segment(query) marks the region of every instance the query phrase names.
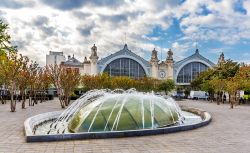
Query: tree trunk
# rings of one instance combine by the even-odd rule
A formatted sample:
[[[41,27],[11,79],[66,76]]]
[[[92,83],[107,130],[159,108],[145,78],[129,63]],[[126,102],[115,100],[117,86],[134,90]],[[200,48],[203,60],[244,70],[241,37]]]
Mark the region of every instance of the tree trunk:
[[[223,102],[223,91],[220,91],[220,102],[224,103]]]
[[[14,92],[12,91],[10,92],[11,98],[11,105],[10,103],[11,107],[11,112],[15,112],[15,104],[16,102],[14,100]]]
[[[219,92],[217,92],[216,101],[217,101],[217,105],[220,105],[219,98],[219,94],[220,96]]]
[[[68,106],[68,96],[64,96],[64,100],[65,106]]]
[[[37,101],[36,97],[37,99],[36,95],[36,91],[34,91],[34,95],[33,99],[34,97],[33,105],[34,107],[34,104],[37,104]]]
[[[213,102],[214,98],[214,93],[212,93],[214,92],[210,93],[210,101]]]
[[[233,109],[233,103],[232,99],[233,99],[231,96],[231,94],[229,94],[229,98],[230,108]]]
[[[1,99],[1,103],[4,104],[4,94],[2,92]]]
[[[22,91],[22,109],[25,109],[25,102],[26,100],[25,93],[26,92]]]
[[[70,103],[70,98],[69,94],[66,98],[67,102],[66,100],[66,105],[67,107]]]
[[[43,91],[44,90],[40,91],[40,97],[39,95],[40,101],[41,104],[43,101]]]
[[[236,92],[235,95],[235,101],[238,102],[239,105],[244,103],[242,102],[244,101],[242,101],[240,96],[240,92]]]
[[[59,100],[62,108],[65,108],[64,99],[63,100],[62,96],[59,95]]]
[[[40,102],[41,104],[44,100],[45,102],[45,90],[42,90],[43,95],[42,93]]]
[[[224,98],[225,92],[223,92],[222,95],[222,103],[224,104],[225,103]]]
[[[32,90],[30,90],[29,95],[29,106],[33,105],[32,104]]]

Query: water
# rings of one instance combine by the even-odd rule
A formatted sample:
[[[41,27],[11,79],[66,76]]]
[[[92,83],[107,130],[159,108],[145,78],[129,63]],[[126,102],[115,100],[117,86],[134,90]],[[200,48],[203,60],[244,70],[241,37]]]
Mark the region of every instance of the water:
[[[178,125],[187,125],[199,123],[202,121],[202,118],[199,116],[189,112],[183,111],[182,110],[183,115],[185,119],[185,120],[182,121],[184,122],[176,124],[175,126]],[[47,134],[48,130],[49,128],[50,130],[50,126],[52,122],[53,124],[53,121],[48,121],[48,122],[41,125],[37,127],[36,131],[33,133],[36,135],[42,135]],[[65,134],[70,133],[67,128],[65,132],[64,132]]]
[[[116,115],[113,123],[110,131],[114,131],[119,130],[119,126],[122,113],[131,101],[131,97],[140,98],[138,99],[139,103],[138,110],[140,111],[141,125],[140,129],[146,129],[150,128],[153,129],[158,127],[155,111],[156,107],[166,114],[170,114],[172,121],[175,125],[178,124],[191,124],[199,122],[202,120],[200,117],[191,113],[181,111],[180,107],[178,105],[172,98],[168,97],[162,98],[164,97],[156,95],[153,93],[144,93],[138,92],[134,89],[130,89],[126,91],[121,89],[117,89],[112,91],[108,89],[104,89],[100,90],[93,90],[88,92],[83,95],[69,106],[58,118],[52,121],[48,121],[36,127],[34,134],[38,135],[43,134],[55,134],[70,133],[68,129],[69,123],[76,114],[80,111],[85,110],[81,113],[81,119],[83,123],[87,119],[94,109],[98,108],[97,109],[93,117],[87,130],[87,132],[93,132],[93,127],[97,117],[99,113],[103,109],[103,105],[108,103],[110,100],[115,99],[114,107],[112,104],[112,109],[110,109],[110,113],[106,119],[107,121],[104,127],[103,126],[103,131],[108,131],[108,124],[114,114]],[[146,111],[150,111],[151,127],[146,127],[148,120],[146,121],[145,111],[147,103],[149,103],[149,109]],[[115,114],[114,111],[118,107],[116,106],[120,106],[119,111]],[[173,115],[178,115],[177,120]],[[127,110],[128,113],[131,110]],[[86,107],[89,108],[84,110]]]

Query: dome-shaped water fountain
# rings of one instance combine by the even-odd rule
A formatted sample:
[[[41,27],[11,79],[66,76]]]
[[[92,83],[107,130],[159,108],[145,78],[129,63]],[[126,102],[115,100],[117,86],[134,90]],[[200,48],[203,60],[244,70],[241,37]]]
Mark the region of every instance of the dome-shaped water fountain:
[[[157,128],[172,125],[178,123],[181,119],[181,111],[178,105],[173,101],[169,99],[164,99],[163,97],[157,96],[151,93],[145,94],[137,92],[128,92],[120,93],[112,92],[108,92],[97,98],[92,102],[88,104],[83,107],[74,115],[69,123],[69,131],[74,132],[86,132],[109,131],[122,131],[127,130],[150,129]]]
[[[104,89],[100,90],[93,90],[86,93],[69,106],[64,112],[53,112],[42,114],[29,118],[25,122],[25,128],[27,139],[27,141],[51,141],[56,140],[77,139],[100,138],[118,137],[131,136],[148,135],[173,132],[188,130],[200,127],[207,124],[211,121],[211,116],[206,112],[196,109],[185,109],[186,111],[181,110],[178,104],[170,97],[165,97],[157,95],[153,93],[147,93],[137,92],[134,88],[126,91],[119,89],[112,91],[108,89]]]

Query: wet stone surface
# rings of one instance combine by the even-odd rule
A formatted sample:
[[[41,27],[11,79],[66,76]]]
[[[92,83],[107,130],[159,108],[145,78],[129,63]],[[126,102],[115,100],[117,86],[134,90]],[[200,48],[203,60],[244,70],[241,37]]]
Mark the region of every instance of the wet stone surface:
[[[84,140],[52,142],[34,143],[26,143],[26,142],[23,130],[23,123],[26,118],[42,113],[61,110],[60,105],[58,100],[54,100],[39,104],[32,107],[28,107],[24,110],[20,109],[21,107],[20,103],[17,104],[17,112],[11,114],[9,103],[4,105],[0,104],[0,153],[22,152],[20,153],[47,152],[49,153],[54,152],[82,152],[86,153],[99,152],[97,153],[105,152],[137,153],[142,152],[151,153],[164,152],[189,153],[200,152],[205,153],[222,152],[233,153],[237,152],[242,153],[248,153],[250,149],[250,129],[249,131],[250,123],[249,117],[250,115],[250,106],[238,106],[234,109],[230,109],[227,104],[217,106],[216,104],[202,101],[180,101],[179,104],[184,106],[198,108],[208,111],[212,115],[213,119],[211,123],[207,126],[194,130],[176,133],[161,135],[125,138],[113,139]]]

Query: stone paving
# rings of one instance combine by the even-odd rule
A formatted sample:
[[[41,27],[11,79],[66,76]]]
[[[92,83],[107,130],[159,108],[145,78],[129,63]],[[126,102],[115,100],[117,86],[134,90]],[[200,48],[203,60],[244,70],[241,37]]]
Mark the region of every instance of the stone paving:
[[[0,105],[0,153],[9,153],[13,152],[28,153],[52,153],[54,152],[59,153],[63,152],[68,153],[79,152],[90,153],[94,152],[99,153],[139,153],[143,152],[148,153],[159,153],[163,152],[170,153],[218,153],[250,153],[250,106],[238,106],[234,109],[229,109],[229,105],[225,104],[217,105],[216,104],[202,101],[195,101],[187,100],[178,102],[181,105],[204,109],[211,113],[213,120],[209,125],[195,130],[169,134],[161,135],[137,137],[110,139],[87,140],[69,141],[52,142],[34,143],[26,143],[23,128],[23,123],[26,118],[44,112],[60,110],[60,106],[58,100],[54,100],[43,103],[40,103],[32,107],[28,107],[24,110],[21,109],[20,102],[17,106],[17,112],[13,113],[9,112],[9,104]]]

